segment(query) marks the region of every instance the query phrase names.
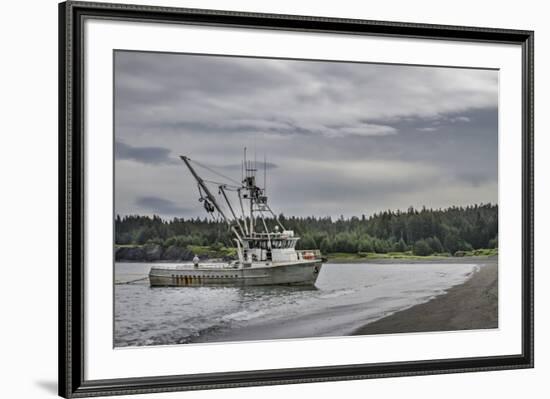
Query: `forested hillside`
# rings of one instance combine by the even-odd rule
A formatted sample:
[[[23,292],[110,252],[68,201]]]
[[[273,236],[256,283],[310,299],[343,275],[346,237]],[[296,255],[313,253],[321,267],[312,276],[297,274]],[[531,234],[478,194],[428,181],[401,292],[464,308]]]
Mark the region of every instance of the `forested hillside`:
[[[324,253],[379,253],[412,251],[416,256],[445,253],[453,255],[457,252],[483,248],[498,248],[498,205],[483,204],[465,207],[453,207],[435,210],[424,208],[420,210],[411,208],[406,211],[386,211],[367,217],[365,216],[333,219],[329,217],[295,217],[279,216],[281,223],[288,229],[293,230],[301,237],[297,249],[320,249]],[[120,246],[129,245],[155,244],[164,248],[175,247],[204,246],[219,248],[231,246],[232,237],[225,223],[204,218],[164,220],[157,216],[117,216],[115,222],[116,244]],[[274,220],[267,220],[269,226],[274,226]]]

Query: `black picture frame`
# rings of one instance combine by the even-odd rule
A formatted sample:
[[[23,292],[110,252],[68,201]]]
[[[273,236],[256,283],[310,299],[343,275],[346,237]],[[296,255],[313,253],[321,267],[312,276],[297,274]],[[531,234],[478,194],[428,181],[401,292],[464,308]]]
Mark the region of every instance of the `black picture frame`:
[[[534,35],[532,31],[453,26],[286,15],[262,14],[241,12],[78,2],[59,3],[59,395],[66,397],[78,397],[160,392],[357,379],[526,368],[534,367],[534,266],[533,261],[534,229],[534,162],[534,115]],[[121,20],[203,24],[232,27],[387,36],[403,38],[424,38],[493,43],[507,43],[520,45],[522,49],[522,305],[522,353],[518,355],[466,358],[440,359],[421,361],[262,370],[185,375],[97,380],[85,380],[84,375],[84,168],[83,87],[83,20],[88,17]]]

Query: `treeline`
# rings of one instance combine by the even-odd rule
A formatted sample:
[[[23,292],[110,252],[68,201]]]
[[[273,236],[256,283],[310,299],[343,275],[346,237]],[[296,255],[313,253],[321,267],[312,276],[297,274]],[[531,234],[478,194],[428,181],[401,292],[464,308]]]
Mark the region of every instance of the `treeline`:
[[[458,251],[469,251],[475,249],[498,247],[498,205],[483,204],[464,207],[452,207],[438,210],[423,208],[419,210],[410,208],[406,211],[386,211],[369,216],[334,219],[330,217],[287,217],[279,214],[279,219],[286,228],[294,231],[302,238],[298,243],[297,249],[319,249],[324,253],[352,253],[371,252],[380,253],[412,251],[416,255],[428,255],[436,253],[454,254]],[[195,245],[216,247],[233,246],[232,236],[225,223],[204,218],[187,219],[177,218],[165,220],[157,216],[127,216],[121,217],[117,215],[115,222],[116,245],[131,245],[156,244],[166,248],[174,246],[184,248],[190,245]],[[276,221],[267,219],[268,226],[274,226]]]

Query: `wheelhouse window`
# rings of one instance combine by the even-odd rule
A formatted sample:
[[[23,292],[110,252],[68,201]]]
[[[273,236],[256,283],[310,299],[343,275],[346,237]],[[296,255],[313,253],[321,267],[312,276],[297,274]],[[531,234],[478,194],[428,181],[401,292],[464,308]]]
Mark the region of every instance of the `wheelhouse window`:
[[[294,248],[296,243],[297,239],[287,239],[283,240],[277,239],[271,239],[271,249],[287,249]],[[255,249],[257,248],[266,250],[269,249],[269,241],[266,237],[266,239],[262,239],[250,240],[246,241],[244,247],[246,249]]]

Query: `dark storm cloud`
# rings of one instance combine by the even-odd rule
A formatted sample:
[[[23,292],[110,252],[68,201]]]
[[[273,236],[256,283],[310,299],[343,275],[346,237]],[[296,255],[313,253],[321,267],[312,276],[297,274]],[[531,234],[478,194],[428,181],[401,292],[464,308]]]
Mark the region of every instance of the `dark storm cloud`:
[[[116,162],[116,208],[121,213],[132,213],[139,197],[173,200],[172,207],[149,203],[151,211],[177,216],[184,211],[203,216],[202,209],[197,205],[196,184],[183,164],[178,168],[172,165],[180,154],[217,168],[236,181],[240,179],[243,147],[248,147],[251,160],[255,148],[260,169],[267,153],[269,196],[281,211],[298,215],[348,215],[373,212],[390,207],[405,209],[410,205],[435,207],[498,201],[498,71],[352,63],[320,62],[129,52],[121,51],[115,55],[115,135],[117,142],[117,160],[133,160],[137,163]],[[154,205],[164,210],[153,211]]]
[[[146,211],[154,214],[165,215],[184,215],[189,213],[189,209],[182,207],[178,205],[173,201],[158,197],[150,196],[144,196],[142,197],[138,197],[135,202],[136,205]]]
[[[183,58],[177,54],[167,54],[118,51],[115,56],[115,68],[124,72],[115,81],[119,97],[129,98],[138,103],[153,105],[191,96],[215,92],[217,96],[233,96],[236,89],[243,95],[252,96],[256,90],[262,91],[276,88],[289,83],[287,76],[276,74],[269,74],[253,65],[244,65],[232,62],[233,58],[225,57],[208,57],[192,55],[188,55]],[[193,79],[173,79],[179,76],[193,76]]]
[[[404,161],[416,162],[420,161],[437,166],[447,177],[475,185],[492,180],[496,182],[498,171],[498,137],[497,132],[498,110],[494,108],[477,109],[459,114],[438,115],[430,118],[409,118],[392,121],[392,126],[401,133],[397,136],[391,136],[378,138],[370,145],[365,145],[362,151],[363,155],[371,159],[397,159]]]
[[[232,120],[221,123],[203,122],[205,123],[180,121],[165,123],[160,121],[149,125],[150,128],[178,132],[186,131],[188,132],[210,134],[254,134],[259,133],[283,136],[289,136],[304,135],[316,138],[320,136],[332,137],[353,136],[379,136],[395,134],[396,130],[392,126],[381,124],[374,124],[357,121],[359,122],[348,124],[323,124],[311,126],[304,125],[302,126],[291,121],[284,121],[265,118],[267,119],[247,120]]]
[[[159,164],[170,164],[175,163],[175,158],[170,155],[170,150],[165,148],[152,146],[146,147],[135,147],[116,140],[115,145],[115,158],[121,160],[130,160],[146,164],[158,165]]]

